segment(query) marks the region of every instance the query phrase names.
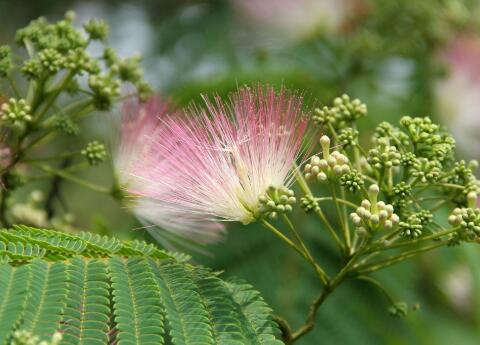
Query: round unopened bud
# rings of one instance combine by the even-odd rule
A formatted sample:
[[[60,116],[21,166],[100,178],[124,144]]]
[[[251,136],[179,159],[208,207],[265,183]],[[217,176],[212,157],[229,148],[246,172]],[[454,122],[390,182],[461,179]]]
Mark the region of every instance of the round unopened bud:
[[[366,199],[364,199],[363,201],[362,199],[361,206],[364,207],[366,209],[370,209],[371,205],[370,201]]]
[[[328,164],[327,160],[323,159],[321,159],[318,164],[318,165],[320,168],[320,169],[324,170],[328,168]]]
[[[313,166],[311,169],[311,173],[316,175],[317,174],[320,172],[320,167],[317,165]]]
[[[320,158],[317,156],[313,156],[311,159],[311,164],[314,165],[318,165],[320,161]]]
[[[385,209],[388,213],[390,216],[394,211],[394,209],[392,205],[390,204],[389,204],[385,206]]]
[[[334,171],[335,175],[340,176],[342,173],[342,167],[338,165],[335,165],[333,168],[333,173]]]
[[[384,223],[385,228],[392,228],[393,226],[393,224],[391,220],[386,220]]]
[[[296,202],[296,198],[292,196],[288,198],[287,203],[291,205],[295,204]]]
[[[393,214],[390,216],[390,220],[395,224],[399,222],[399,220],[400,220],[398,215],[394,213],[395,214]]]
[[[369,191],[368,189],[369,193],[375,194],[378,194],[380,190],[378,185],[376,184],[372,184],[371,186],[370,184]]]
[[[388,212],[385,210],[381,210],[378,215],[380,220],[384,221],[385,220],[388,218]]]
[[[322,146],[326,146],[328,145],[329,147],[330,143],[330,138],[328,136],[324,135],[320,138],[320,143]]]
[[[470,208],[475,208],[477,203],[478,196],[477,193],[472,191],[467,194],[467,203]]]
[[[377,203],[377,207],[381,210],[385,209],[386,204],[384,203],[386,202],[380,201],[378,202]]]
[[[334,167],[337,163],[337,160],[332,156],[330,156],[327,160],[328,164],[330,167]]]
[[[287,203],[288,201],[288,196],[286,195],[282,195],[281,197],[280,195],[279,201],[283,204]]]
[[[268,208],[272,209],[272,210],[276,208],[276,205],[274,201],[270,200],[271,201],[268,201],[266,205],[267,205]]]
[[[352,223],[356,226],[360,226],[362,222],[361,218],[355,215],[352,219]]]
[[[288,204],[283,207],[285,207],[285,211],[287,212],[291,212],[293,211],[293,207],[289,204]]]
[[[324,172],[320,172],[317,176],[317,180],[320,182],[325,182],[327,180],[327,176]]]
[[[454,226],[459,225],[460,221],[459,217],[456,216],[452,214],[452,216],[451,214],[448,218],[449,225],[450,224]]]
[[[285,206],[283,205],[278,205],[277,204],[276,209],[279,213],[281,213],[285,212]]]
[[[356,211],[356,215],[357,214],[361,217],[363,217],[365,215],[366,209],[363,207],[358,207]]]
[[[378,215],[375,214],[370,217],[370,221],[374,224],[379,224],[379,222],[380,220]]]

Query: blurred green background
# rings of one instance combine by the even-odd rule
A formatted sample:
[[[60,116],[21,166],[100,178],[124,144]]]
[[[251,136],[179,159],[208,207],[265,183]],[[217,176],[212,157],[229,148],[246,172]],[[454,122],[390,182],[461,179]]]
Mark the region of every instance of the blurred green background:
[[[458,154],[469,159],[479,157],[480,102],[476,104],[475,84],[468,86],[468,92],[457,88],[455,59],[447,59],[450,46],[466,35],[477,40],[479,7],[478,1],[416,0],[270,0],[191,1],[183,0],[95,1],[48,0],[24,1],[0,0],[0,43],[12,43],[15,31],[40,15],[57,20],[68,10],[75,10],[78,24],[93,17],[106,19],[112,28],[108,44],[124,55],[143,53],[146,77],[161,94],[180,105],[199,99],[200,93],[227,95],[239,85],[260,82],[302,90],[309,103],[321,104],[344,92],[368,104],[369,116],[361,121],[364,141],[368,143],[370,130],[381,121],[396,121],[402,115],[431,116],[449,127],[459,139]],[[420,309],[401,319],[391,318],[387,311],[388,303],[378,291],[363,283],[347,283],[339,288],[320,310],[315,330],[298,344],[480,344],[480,248],[465,245],[461,248],[449,248],[400,265],[376,275],[396,297],[411,304],[419,303]],[[310,302],[320,291],[317,281],[306,265],[262,228],[252,225],[246,227],[232,225],[223,243],[207,247],[208,255],[192,252],[195,261],[244,279],[258,288],[276,312],[298,326],[304,321]],[[62,189],[68,211],[75,215],[74,227],[102,233],[113,233],[121,237],[149,237],[136,220],[114,200],[64,182]],[[335,270],[341,262],[320,225],[313,219],[302,217],[302,230],[315,253],[330,270]],[[56,146],[84,144],[93,138],[108,141],[112,137],[111,120],[116,114],[104,114],[84,123],[85,129],[75,143],[59,140]],[[112,167],[106,164],[88,171],[87,178],[108,185],[112,184]],[[16,197],[18,203],[25,203],[32,189],[24,189]],[[480,70],[480,55],[469,68]],[[35,189],[43,190],[49,187],[38,183]]]

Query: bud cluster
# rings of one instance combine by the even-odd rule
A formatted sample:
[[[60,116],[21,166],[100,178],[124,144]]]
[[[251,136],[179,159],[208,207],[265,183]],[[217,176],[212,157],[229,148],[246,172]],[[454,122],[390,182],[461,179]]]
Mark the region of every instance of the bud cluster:
[[[296,202],[296,198],[294,196],[294,191],[287,188],[283,186],[281,187],[277,187],[273,186],[269,186],[266,192],[258,198],[259,206],[259,212],[261,216],[268,217],[271,219],[276,219],[279,215],[291,212],[293,211],[293,206]]]
[[[376,148],[369,150],[367,159],[369,164],[377,169],[390,168],[395,166],[399,166],[401,161],[401,155],[398,151],[396,147],[389,145],[386,140],[379,140]]]
[[[347,123],[353,122],[366,115],[367,111],[367,106],[358,99],[351,100],[348,95],[345,94],[334,99],[332,107],[317,108],[312,116],[313,121],[316,125],[325,127],[330,125],[334,128],[339,129]]]
[[[300,199],[300,207],[303,208],[306,213],[308,213],[312,211],[319,211],[320,209],[319,203],[318,202],[314,197],[310,195],[306,195]]]
[[[439,125],[433,123],[429,117],[417,117],[413,118],[409,116],[405,116],[400,119],[400,124],[406,131],[415,148],[415,155],[426,158],[430,160],[436,160],[439,162],[443,162],[452,156],[453,150],[455,147],[455,140],[449,135],[441,129]]]
[[[448,219],[449,223],[453,226],[459,226],[460,228],[457,233],[460,239],[464,241],[478,241],[480,234],[480,208],[455,208],[451,214]]]
[[[420,158],[415,160],[414,164],[411,170],[411,173],[414,178],[424,183],[437,181],[441,174],[441,164],[436,160],[430,160],[426,158]]]
[[[325,182],[328,180],[335,180],[351,171],[348,157],[338,151],[334,151],[330,153],[330,140],[328,136],[325,135],[320,138],[320,143],[322,147],[323,158],[322,159],[316,155],[311,157],[310,162],[306,164],[304,169],[305,177],[308,181],[313,178],[320,182]]]
[[[385,141],[389,142],[392,145],[397,147],[408,146],[409,144],[409,140],[408,135],[403,132],[398,128],[387,122],[382,122],[376,127],[375,132],[373,136],[374,142]]]
[[[24,99],[18,99],[12,98],[7,102],[2,104],[0,111],[0,119],[4,121],[9,122],[14,125],[20,125],[31,121],[32,117],[30,113],[31,110],[30,107]]]
[[[81,154],[86,157],[87,160],[90,165],[93,166],[99,165],[101,163],[105,160],[107,156],[107,152],[105,146],[99,142],[97,141],[93,141],[89,143],[88,143],[86,148],[81,151]]]
[[[338,137],[338,143],[344,147],[344,148],[356,146],[358,142],[358,138],[359,132],[356,130],[350,127],[345,127],[347,128],[342,129],[339,134]]]
[[[339,181],[341,186],[343,187],[350,192],[355,193],[358,191],[363,187],[364,183],[364,178],[362,174],[355,169],[352,169],[351,171],[341,176]]]
[[[361,202],[361,206],[356,209],[356,211],[350,214],[350,218],[357,229],[363,229],[372,232],[377,230],[382,227],[389,229],[399,222],[399,218],[397,214],[395,214],[393,206],[382,201],[377,201],[379,190],[379,186],[375,184],[370,186],[368,191],[370,200],[366,199]]]

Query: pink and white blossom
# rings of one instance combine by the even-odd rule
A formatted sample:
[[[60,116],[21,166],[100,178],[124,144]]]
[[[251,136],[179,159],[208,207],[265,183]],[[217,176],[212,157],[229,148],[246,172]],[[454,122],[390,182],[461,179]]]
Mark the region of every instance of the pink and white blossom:
[[[166,164],[168,155],[162,156],[165,152],[157,151],[153,144],[159,138],[169,135],[169,131],[163,122],[168,115],[170,121],[180,114],[170,114],[170,105],[159,98],[152,98],[144,104],[133,101],[125,102],[122,111],[122,119],[118,137],[115,146],[117,150],[114,156],[114,165],[119,183],[127,192],[130,198],[129,206],[137,217],[145,223],[147,228],[155,238],[162,240],[165,233],[161,234],[155,226],[181,236],[190,238],[198,242],[213,242],[221,238],[224,228],[222,224],[208,220],[204,217],[192,214],[188,211],[178,206],[174,207],[164,199],[152,199],[146,195],[152,186],[146,183],[140,176],[153,174],[152,170],[156,164]],[[166,196],[172,193],[172,186],[156,186],[156,194]],[[180,187],[177,183],[174,187]]]
[[[205,108],[190,107],[184,116],[168,116],[162,120],[161,129],[155,131],[140,160],[130,167],[128,174],[139,183],[129,188],[129,192],[161,205],[166,215],[179,215],[174,224],[179,232],[183,225],[194,232],[199,225],[212,224],[220,220],[241,222],[245,224],[252,222],[259,216],[259,196],[265,193],[269,186],[290,186],[293,181],[292,168],[301,150],[301,146],[307,124],[303,116],[301,96],[282,90],[277,93],[271,88],[242,88],[224,103],[218,96],[212,100],[205,98]],[[138,205],[137,213],[155,214],[150,205]]]

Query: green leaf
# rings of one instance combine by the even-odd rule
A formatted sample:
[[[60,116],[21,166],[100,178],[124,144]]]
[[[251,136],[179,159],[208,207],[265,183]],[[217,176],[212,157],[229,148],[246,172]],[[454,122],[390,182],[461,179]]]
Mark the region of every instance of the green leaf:
[[[26,266],[16,268],[8,265],[0,265],[0,272],[0,344],[6,344],[7,341],[12,332],[14,327],[19,321],[22,314],[23,314],[27,298],[27,293],[29,289],[30,279],[30,267]]]
[[[148,345],[165,344],[182,345],[219,344],[226,345],[257,344],[281,344],[274,336],[279,332],[271,319],[270,310],[257,292],[247,285],[237,285],[223,281],[217,274],[205,268],[192,266],[186,262],[188,255],[170,253],[141,241],[121,241],[117,239],[81,233],[77,235],[17,225],[13,230],[0,230],[0,345],[8,342],[14,331],[21,330],[46,341],[57,331],[62,333],[62,344],[73,345],[90,345],[114,343],[121,345]]]
[[[108,340],[109,321],[111,312],[110,310],[109,287],[106,264],[102,261],[98,260],[86,260],[80,257],[76,257],[72,259],[68,268],[68,272],[70,279],[70,284],[66,307],[63,317],[62,331],[64,344],[105,344]]]
[[[29,296],[21,328],[43,339],[51,335],[59,329],[59,325],[66,303],[68,287],[67,265],[63,262],[59,262],[51,263],[36,259],[29,265],[32,273],[32,284],[29,290]]]
[[[163,344],[163,336],[164,332],[163,323],[163,311],[160,301],[160,295],[159,290],[149,266],[146,260],[142,258],[135,258],[125,259],[118,257],[112,257],[109,261],[109,266],[110,276],[112,281],[115,321],[118,332],[116,338],[120,345],[127,344]]]

